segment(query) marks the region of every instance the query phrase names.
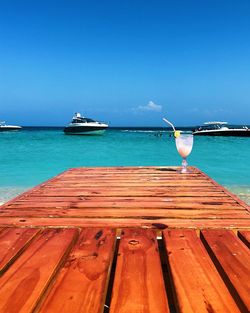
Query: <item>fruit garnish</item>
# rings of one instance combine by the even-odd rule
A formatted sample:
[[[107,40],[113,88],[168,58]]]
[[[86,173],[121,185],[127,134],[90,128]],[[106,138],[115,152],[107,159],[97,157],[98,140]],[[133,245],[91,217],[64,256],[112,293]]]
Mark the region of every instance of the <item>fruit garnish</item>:
[[[174,137],[177,138],[180,136],[181,132],[179,131],[175,131],[174,133]]]

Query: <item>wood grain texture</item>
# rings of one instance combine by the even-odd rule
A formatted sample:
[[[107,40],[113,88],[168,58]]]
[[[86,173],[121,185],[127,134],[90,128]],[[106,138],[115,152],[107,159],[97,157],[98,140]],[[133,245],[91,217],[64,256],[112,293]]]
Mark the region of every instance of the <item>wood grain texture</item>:
[[[33,209],[17,209],[7,210],[0,216],[5,217],[19,217],[25,218],[32,217],[39,217],[44,218],[48,217],[53,218],[101,218],[103,217],[112,219],[119,218],[127,218],[151,219],[153,220],[158,218],[187,219],[220,219],[220,218],[233,220],[241,218],[246,219],[245,211],[236,210],[230,209],[226,210],[202,209],[170,209],[145,208],[141,209],[137,208],[112,209],[106,208],[83,208],[85,209],[56,208],[52,207],[53,211],[49,208]],[[248,219],[250,223],[250,218],[248,218]]]
[[[129,217],[121,218],[110,218],[106,217],[96,218],[90,217],[92,218],[66,218],[57,217],[53,216],[45,218],[37,217],[0,217],[0,225],[22,227],[28,227],[31,225],[35,227],[43,227],[41,226],[50,227],[100,227],[123,228],[133,227],[146,228],[158,228],[162,229],[167,228],[191,228],[202,229],[204,228],[219,229],[223,228],[228,229],[244,229],[249,228],[249,219],[235,218],[225,219],[227,218],[214,218],[210,219],[206,218],[191,219],[186,218],[182,219],[172,218],[161,218],[153,216],[144,216],[144,218],[135,217],[127,218]]]
[[[53,277],[56,273],[61,263],[71,247],[75,237],[77,234],[77,230],[73,229],[54,229],[50,230],[46,230],[39,234],[36,238],[24,252],[0,279],[0,313],[24,313],[33,312],[36,306]]]
[[[178,312],[185,313],[197,312],[202,313],[212,312],[221,313],[227,313],[240,312],[240,311],[211,260],[206,250],[202,244],[195,231],[189,230],[164,230],[164,237],[169,267],[171,274],[173,287],[173,291],[175,295]]]
[[[190,167],[191,173],[181,175],[178,167],[148,167],[119,167],[79,168],[71,169],[39,185],[10,201],[0,207],[0,266],[2,273],[0,280],[0,313],[44,313],[71,312],[102,313],[116,237],[115,229],[122,234],[117,259],[114,283],[112,278],[108,289],[112,292],[110,313],[154,313],[169,312],[166,290],[170,289],[165,269],[166,286],[162,274],[162,265],[160,261],[156,238],[165,228],[164,235],[172,284],[179,312],[215,313],[232,313],[249,310],[249,303],[247,297],[249,293],[248,273],[245,267],[249,268],[249,255],[250,210],[248,205],[196,168]],[[202,230],[202,241],[197,235],[197,229]],[[232,233],[227,229],[232,229],[238,232],[238,238]],[[210,232],[213,228],[221,232]],[[79,227],[87,228],[79,231]]]
[[[81,168],[71,169],[38,186],[0,207],[0,226],[31,226],[82,226],[95,225],[99,227],[150,227],[154,228],[153,224],[163,223],[168,227],[183,227],[219,228],[223,227],[230,228],[240,228],[249,227],[250,216],[249,207],[198,169],[191,167],[191,173],[185,174],[179,174],[179,167],[152,167],[121,167]]]
[[[66,184],[63,188],[49,187],[51,188],[45,188],[31,192],[30,196],[34,197],[39,196],[52,197],[62,197],[77,196],[81,197],[94,195],[95,196],[99,196],[112,197],[117,196],[128,197],[139,196],[137,197],[152,196],[182,197],[213,197],[228,198],[228,195],[224,192],[219,190],[215,188],[187,187],[164,187],[160,186],[154,187],[135,187],[131,188],[127,187],[109,187],[111,188],[103,187],[93,187],[93,186],[78,188],[68,188]],[[24,199],[29,196],[24,197],[18,199]]]
[[[135,186],[142,187],[156,187],[160,184],[164,187],[173,187],[177,186],[196,187],[211,186],[211,182],[205,182],[193,180],[174,181],[170,180],[166,180],[163,182],[155,181],[157,182],[142,182],[134,180],[127,182],[121,182],[117,180],[114,180],[114,182],[108,182],[108,186],[113,187],[137,187]],[[79,181],[70,183],[68,182],[52,183],[52,182],[47,184],[47,187],[52,187],[63,188],[66,184],[68,188],[72,188],[93,187],[103,187],[107,186],[107,182],[106,181],[100,182],[90,180],[92,181],[80,182]]]
[[[21,213],[23,209],[27,209],[52,208],[58,208],[62,209],[64,208],[68,209],[73,208],[103,208],[111,208],[115,209],[126,208],[139,208],[144,209],[151,208],[160,209],[158,208],[167,209],[196,209],[215,209],[219,211],[220,209],[233,210],[241,210],[245,212],[246,210],[237,204],[227,203],[223,204],[222,202],[214,202],[192,203],[191,202],[185,203],[185,201],[172,203],[167,201],[163,202],[162,201],[148,202],[144,201],[136,202],[130,202],[129,200],[105,202],[89,202],[80,200],[75,202],[63,201],[59,203],[57,202],[32,202],[24,202],[20,203],[10,204],[5,208],[10,209],[19,209]],[[250,214],[247,212],[244,214],[250,218]],[[4,214],[4,210],[1,211],[1,215]]]
[[[110,313],[126,313],[124,312],[143,313],[151,312],[158,313],[165,313],[169,312],[168,305],[162,273],[156,237],[156,234],[151,230],[144,230],[139,229],[135,230],[124,230],[122,233],[117,260],[114,284],[112,294]]]
[[[248,231],[239,231],[238,234],[239,238],[245,243],[243,244],[247,244],[246,245],[250,250],[250,230]]]
[[[59,197],[57,196],[41,196],[37,195],[34,197],[28,197],[19,200],[15,202],[16,204],[36,202],[42,203],[53,202],[85,202],[89,203],[94,202],[94,203],[99,202],[111,202],[116,201],[114,202],[127,201],[133,203],[153,202],[174,203],[189,203],[210,204],[214,204],[218,206],[221,204],[231,203],[234,204],[238,203],[236,201],[228,197],[222,200],[221,197],[210,197],[202,196],[204,197],[199,196],[185,197],[170,197],[168,194],[168,197],[156,196],[129,196],[125,197],[117,196],[67,196],[63,195]],[[8,205],[5,207],[9,207]]]
[[[73,312],[78,313],[94,313],[103,312],[105,298],[109,274],[114,252],[115,237],[115,231],[107,229],[94,229],[85,229],[81,231],[79,238],[64,266],[61,270],[45,302],[39,312],[44,313],[69,313]]]
[[[250,250],[237,238],[233,232],[222,230],[209,231],[205,230],[201,232],[201,237],[218,270],[226,283],[230,291],[236,300],[241,309],[241,311],[246,313],[250,311]]]
[[[39,231],[39,229],[30,228],[26,229],[18,228],[4,228],[0,233],[0,277],[5,272],[8,267],[12,264],[25,249],[33,238]]]

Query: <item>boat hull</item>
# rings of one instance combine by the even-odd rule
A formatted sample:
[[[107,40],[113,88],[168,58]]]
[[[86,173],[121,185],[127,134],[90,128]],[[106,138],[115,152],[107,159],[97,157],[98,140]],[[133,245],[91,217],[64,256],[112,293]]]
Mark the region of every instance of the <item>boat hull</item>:
[[[207,131],[201,131],[193,132],[193,135],[198,136],[225,136],[242,137],[250,137],[250,129],[248,130],[230,130],[229,128],[229,130]]]
[[[85,126],[79,126],[75,127],[65,127],[64,129],[64,133],[70,135],[100,135],[104,133],[107,127],[103,127]]]
[[[16,131],[21,130],[21,127],[13,127],[3,126],[5,127],[0,127],[0,132],[9,131]]]

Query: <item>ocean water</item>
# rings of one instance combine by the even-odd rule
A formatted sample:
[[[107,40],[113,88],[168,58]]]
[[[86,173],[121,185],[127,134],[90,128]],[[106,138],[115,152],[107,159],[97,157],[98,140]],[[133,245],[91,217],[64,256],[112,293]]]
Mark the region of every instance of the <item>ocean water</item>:
[[[101,136],[76,136],[64,135],[62,129],[52,129],[32,128],[16,132],[8,132],[0,133],[0,202],[3,202],[69,168],[84,166],[143,166],[154,165],[158,166],[171,165],[181,165],[181,159],[176,150],[174,139],[169,132],[152,129],[135,130],[131,129],[109,129]],[[193,151],[188,159],[188,163],[199,168],[218,182],[237,194],[246,201],[250,203],[250,174],[248,157],[250,153],[250,138],[230,137],[195,137]]]

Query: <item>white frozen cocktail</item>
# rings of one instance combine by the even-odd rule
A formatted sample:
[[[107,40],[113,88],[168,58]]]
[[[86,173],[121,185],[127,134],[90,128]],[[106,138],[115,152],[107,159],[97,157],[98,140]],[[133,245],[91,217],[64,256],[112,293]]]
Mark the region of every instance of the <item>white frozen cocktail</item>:
[[[189,133],[179,133],[179,134],[175,136],[175,140],[178,153],[180,154],[183,159],[181,173],[187,173],[187,163],[186,159],[189,154],[191,153],[193,145],[193,135]]]
[[[164,121],[170,125],[173,129],[176,145],[178,153],[180,154],[183,159],[181,173],[187,173],[187,163],[186,159],[189,154],[191,153],[193,145],[193,135],[190,133],[186,133],[176,130],[174,124],[167,120],[168,119],[163,118]]]

